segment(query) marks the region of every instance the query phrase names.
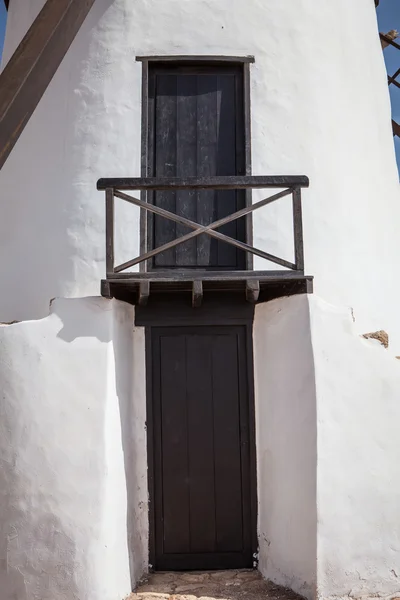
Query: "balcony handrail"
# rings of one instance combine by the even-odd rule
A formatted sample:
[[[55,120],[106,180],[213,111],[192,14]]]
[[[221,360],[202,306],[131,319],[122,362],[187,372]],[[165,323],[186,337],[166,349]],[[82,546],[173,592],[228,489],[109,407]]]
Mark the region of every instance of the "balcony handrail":
[[[295,187],[305,188],[309,187],[309,179],[305,176],[218,176],[214,177],[160,178],[156,177],[140,178],[103,178],[98,180],[96,189],[104,191],[108,188],[137,191],[143,190],[156,191],[163,190],[202,189],[228,190],[231,189],[256,189],[279,188],[297,186]]]
[[[100,179],[97,184],[97,190],[105,190],[106,204],[106,279],[114,279],[127,269],[148,260],[161,253],[200,235],[205,234],[234,246],[246,252],[257,256],[300,274],[304,274],[303,236],[301,200],[301,188],[309,187],[309,179],[305,176],[228,176],[201,178],[192,177],[186,178],[112,178]],[[121,190],[139,190],[156,191],[160,190],[205,189],[221,190],[244,189],[266,189],[269,188],[281,188],[280,192],[249,205],[206,226],[122,192]],[[114,261],[114,203],[115,197],[137,206],[143,210],[186,226],[193,230],[189,233],[148,251],[122,264],[115,266]],[[295,262],[293,263],[217,231],[222,226],[230,222],[249,215],[258,209],[289,195],[292,197],[294,246],[295,254]]]

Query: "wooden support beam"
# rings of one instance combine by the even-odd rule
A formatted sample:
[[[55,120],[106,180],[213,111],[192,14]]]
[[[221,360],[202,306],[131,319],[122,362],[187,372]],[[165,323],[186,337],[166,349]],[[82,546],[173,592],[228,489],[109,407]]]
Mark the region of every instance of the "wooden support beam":
[[[194,280],[193,282],[192,295],[192,304],[193,308],[196,308],[201,306],[203,298],[203,285],[201,280]]]
[[[47,1],[3,71],[0,75],[0,169],[4,164],[62,61],[92,6],[95,0],[47,0]]]
[[[400,126],[396,121],[392,120],[393,135],[396,136],[400,137]]]
[[[121,273],[114,273],[107,274],[107,279],[113,283],[118,283],[147,280],[154,282],[191,282],[195,279],[204,281],[203,283],[207,281],[241,281],[254,280],[285,281],[289,282],[295,279],[304,279],[311,278],[298,271],[289,270],[253,271],[241,271],[237,270],[231,271],[220,271],[198,270],[170,269],[172,270],[160,271]]]
[[[140,281],[139,288],[139,297],[138,302],[140,306],[144,306],[147,305],[150,294],[150,282],[151,281],[143,279],[145,280]]]
[[[106,280],[102,280],[101,283],[101,295],[106,298],[110,299],[112,296],[110,287],[110,283]]]
[[[256,303],[258,300],[260,292],[260,284],[259,280],[247,280],[246,283],[246,300],[251,303]]]

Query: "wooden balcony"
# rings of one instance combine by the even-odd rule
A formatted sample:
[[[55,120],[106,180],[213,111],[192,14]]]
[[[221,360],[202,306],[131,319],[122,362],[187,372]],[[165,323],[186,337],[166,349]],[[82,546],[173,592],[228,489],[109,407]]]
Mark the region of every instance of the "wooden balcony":
[[[312,277],[304,274],[302,213],[301,202],[301,189],[310,186],[306,176],[229,176],[223,177],[173,179],[153,178],[99,179],[96,189],[105,191],[106,205],[106,279],[102,280],[101,292],[104,297],[113,297],[142,305],[146,304],[151,294],[191,294],[193,306],[200,306],[204,295],[219,293],[243,293],[249,302],[264,301],[281,296],[312,292]],[[155,256],[200,235],[206,235],[234,246],[245,252],[249,256],[258,256],[280,266],[281,270],[256,271],[251,268],[252,261],[247,261],[247,270],[218,271],[214,270],[186,269],[145,270]],[[153,248],[122,264],[114,265],[114,203],[115,197],[141,208],[142,224],[148,212],[184,226],[192,231],[158,247]],[[254,189],[281,190],[253,204],[248,193],[246,207],[205,226],[146,201],[146,192],[188,190],[249,190]],[[241,218],[246,217],[247,242],[252,239],[252,212],[287,196],[292,196],[294,251],[295,259],[293,263],[217,231],[222,226]],[[125,192],[136,191],[142,192],[140,199]],[[137,265],[141,265],[141,272],[126,272]]]

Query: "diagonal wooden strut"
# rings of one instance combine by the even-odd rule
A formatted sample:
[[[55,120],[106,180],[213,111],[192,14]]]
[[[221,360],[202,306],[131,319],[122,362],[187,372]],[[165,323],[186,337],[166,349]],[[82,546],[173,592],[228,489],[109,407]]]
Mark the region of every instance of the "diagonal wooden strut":
[[[91,8],[95,0],[47,0],[47,1],[3,71],[0,75],[0,169],[1,169],[57,70]]]
[[[119,198],[138,206],[148,211],[192,228],[194,231],[165,244],[138,257],[122,264],[114,268],[114,272],[117,273],[151,258],[164,251],[172,248],[202,234],[206,234],[277,264],[290,269],[295,269],[296,265],[273,255],[265,252],[238,240],[232,238],[214,230],[232,221],[247,215],[255,210],[293,193],[293,189],[289,188],[270,197],[266,198],[227,216],[206,226],[201,225],[183,217],[156,206],[152,205],[119,191],[115,190],[114,195]]]

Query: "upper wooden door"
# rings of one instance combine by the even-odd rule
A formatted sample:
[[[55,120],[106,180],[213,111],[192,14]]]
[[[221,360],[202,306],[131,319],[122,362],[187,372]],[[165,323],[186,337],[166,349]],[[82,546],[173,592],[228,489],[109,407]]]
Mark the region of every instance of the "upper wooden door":
[[[150,65],[149,76],[149,118],[148,175],[158,177],[203,177],[245,174],[244,122],[243,101],[243,67],[175,66],[161,65]],[[234,212],[245,206],[245,195],[243,191],[165,191],[149,194],[148,200],[163,208],[202,224],[207,224]],[[245,256],[243,251],[205,235],[203,235],[162,253],[153,259],[153,268],[164,269],[168,268],[233,270],[245,268]],[[149,248],[157,247],[189,232],[188,228],[158,216],[150,217],[148,231]],[[245,217],[219,228],[220,232],[245,242]]]
[[[246,348],[246,326],[198,327],[155,327],[151,329],[151,346],[152,396],[153,481],[150,502],[153,507],[154,533],[151,551],[153,565],[160,570],[241,568],[252,567],[254,535],[251,505],[251,452],[252,432],[248,381],[250,376]]]

